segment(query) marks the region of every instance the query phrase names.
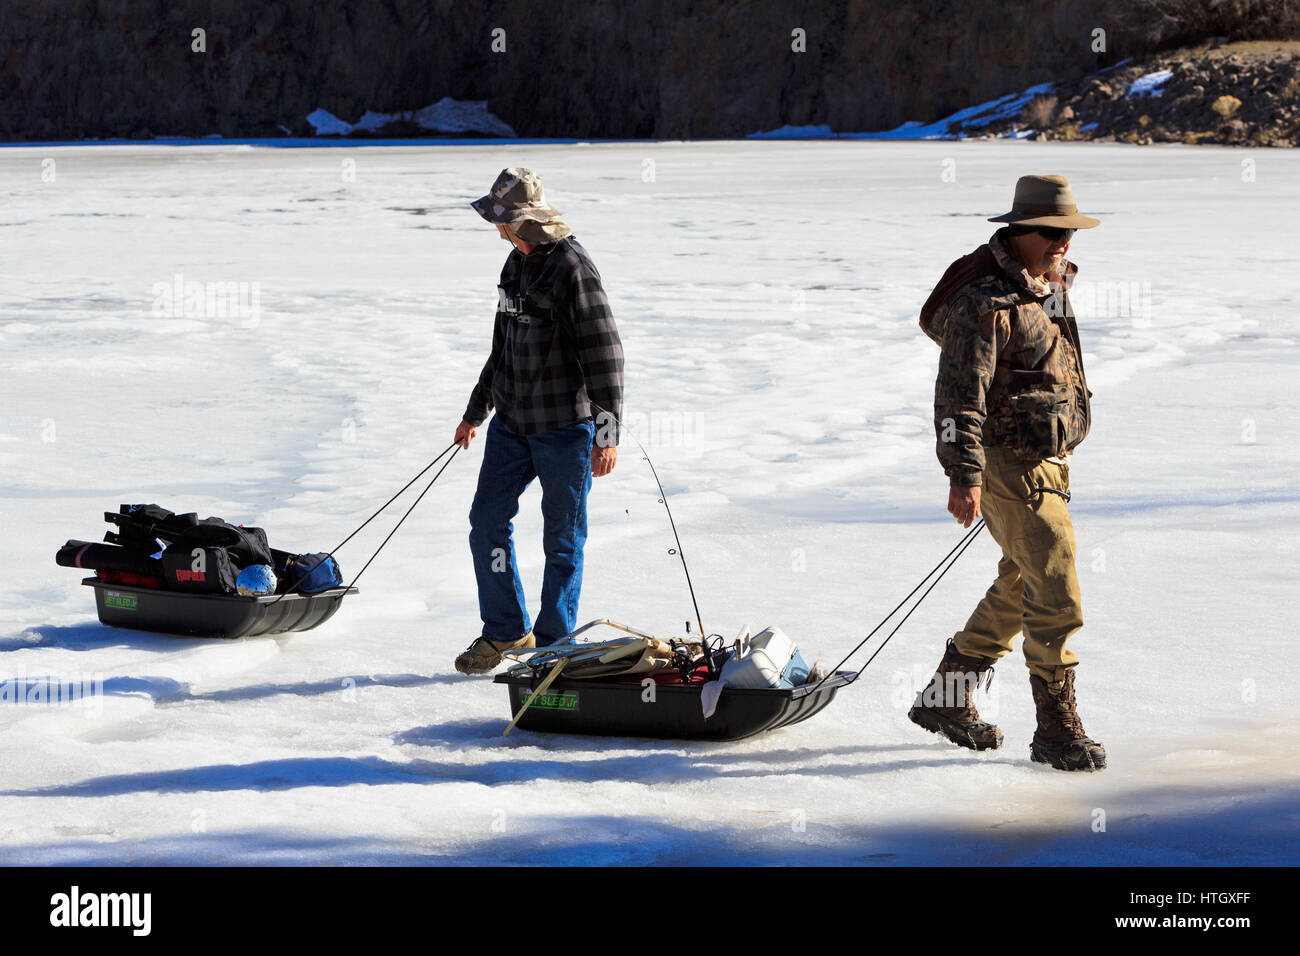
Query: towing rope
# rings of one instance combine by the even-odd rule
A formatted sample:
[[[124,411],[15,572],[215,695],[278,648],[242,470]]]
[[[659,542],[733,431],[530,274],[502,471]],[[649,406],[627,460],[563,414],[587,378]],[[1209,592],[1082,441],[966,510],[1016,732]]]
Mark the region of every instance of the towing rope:
[[[291,586],[287,588],[267,606],[274,605],[287,596],[318,567],[349,542],[446,455],[450,451],[452,455],[425,488],[363,567],[347,587],[351,589],[370,565],[442,473],[460,448],[453,442],[429,463],[386,502],[342,541],[296,578]]]
[[[404,521],[408,518],[415,508],[452,461],[460,448],[454,444],[448,448],[454,448],[451,455],[439,470],[420,493],[402,517],[393,528],[363,567],[361,571],[356,575],[348,586],[350,588],[354,586],[361,576],[400,528]],[[428,470],[427,467],[421,474]],[[435,463],[439,459],[434,459]],[[443,455],[447,452],[444,450]],[[437,457],[441,458],[441,454]]]
[[[848,655],[819,681],[814,690],[818,688],[868,642],[907,602],[938,571],[937,576],[921,596],[889,633],[862,666],[847,683],[856,681],[889,641],[919,606],[985,526],[985,521],[981,518],[947,555],[918,584]],[[1028,501],[1032,501],[1034,497],[1049,493],[1061,496],[1067,503],[1072,499],[1069,492],[1049,486],[1036,486],[1031,490]]]
[[[985,526],[985,521],[981,518],[926,576],[913,588],[911,592],[872,629],[836,666],[826,673],[814,688],[814,693],[855,654],[933,577],[930,585],[884,639],[868,659],[847,683],[856,681],[889,641],[919,606]]]

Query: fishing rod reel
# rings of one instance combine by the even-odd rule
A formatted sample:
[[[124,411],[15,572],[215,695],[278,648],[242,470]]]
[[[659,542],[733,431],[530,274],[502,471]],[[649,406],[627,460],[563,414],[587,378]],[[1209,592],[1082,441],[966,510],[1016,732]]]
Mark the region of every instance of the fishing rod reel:
[[[702,640],[691,640],[691,624],[688,620],[685,624],[686,638],[669,640],[673,653],[671,667],[679,672],[683,683],[692,683],[700,667],[706,667],[710,676],[718,674],[728,654],[723,636],[715,633]]]

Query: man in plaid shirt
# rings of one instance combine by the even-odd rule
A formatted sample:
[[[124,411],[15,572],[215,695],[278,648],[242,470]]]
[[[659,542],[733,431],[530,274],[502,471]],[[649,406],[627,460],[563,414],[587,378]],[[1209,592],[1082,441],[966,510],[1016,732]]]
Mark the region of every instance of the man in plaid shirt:
[[[528,169],[503,169],[488,195],[471,204],[514,247],[502,269],[492,348],[456,433],[455,442],[467,450],[483,420],[493,411],[470,519],[470,543],[478,586],[483,632],[454,663],[465,674],[485,673],[499,665],[506,650],[552,644],[569,636],[576,624],[586,534],[586,502],[592,478],[608,474],[615,466],[622,408],[623,351],[598,271],[556,210],[545,202],[541,179]],[[511,531],[520,495],[535,477],[541,482],[546,562],[538,617],[530,627]]]

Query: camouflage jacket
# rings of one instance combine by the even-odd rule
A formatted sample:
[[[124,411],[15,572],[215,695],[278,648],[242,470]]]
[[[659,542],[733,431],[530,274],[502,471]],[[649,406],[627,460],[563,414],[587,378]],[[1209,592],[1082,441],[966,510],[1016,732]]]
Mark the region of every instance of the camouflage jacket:
[[[938,459],[953,486],[980,485],[985,464],[984,446],[995,445],[1010,448],[1023,459],[1032,460],[1067,454],[1083,441],[1090,429],[1090,406],[1076,321],[1067,295],[1078,268],[1067,260],[1062,275],[1049,282],[1031,277],[1009,250],[1006,229],[999,229],[984,247],[952,265],[922,313],[922,327],[942,346],[935,392],[935,421]]]

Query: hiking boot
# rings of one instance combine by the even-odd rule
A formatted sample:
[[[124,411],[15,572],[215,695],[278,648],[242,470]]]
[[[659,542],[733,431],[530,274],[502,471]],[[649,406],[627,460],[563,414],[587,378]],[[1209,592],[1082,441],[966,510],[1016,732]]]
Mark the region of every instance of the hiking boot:
[[[908,714],[909,719],[926,730],[943,735],[956,744],[976,750],[997,749],[1003,741],[1002,732],[994,725],[982,721],[973,702],[973,692],[986,672],[992,681],[994,658],[967,657],[956,650],[954,643],[950,640],[936,672],[927,686],[918,695]]]
[[[1069,668],[1063,682],[1053,686],[1040,677],[1031,675],[1030,681],[1037,712],[1037,728],[1031,744],[1031,757],[1033,761],[1046,763],[1060,770],[1073,771],[1077,770],[1090,771],[1103,769],[1106,765],[1106,754],[1103,746],[1087,737],[1077,711],[1074,683],[1074,668]]]
[[[531,631],[515,641],[490,640],[484,637],[477,638],[470,646],[455,659],[454,665],[456,670],[466,675],[486,673],[496,668],[502,661],[505,653],[514,650],[535,647],[534,636]]]

